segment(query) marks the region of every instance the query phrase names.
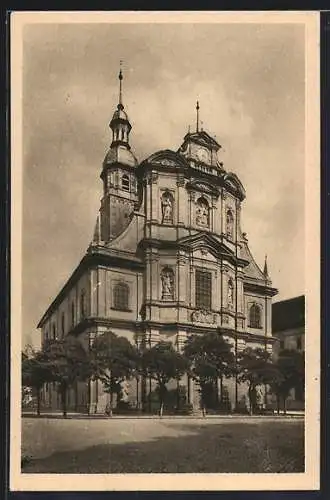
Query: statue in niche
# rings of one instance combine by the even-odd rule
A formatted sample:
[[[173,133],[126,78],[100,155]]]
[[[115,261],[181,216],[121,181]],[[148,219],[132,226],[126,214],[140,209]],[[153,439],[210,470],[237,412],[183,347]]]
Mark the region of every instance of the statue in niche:
[[[162,283],[162,299],[173,300],[174,296],[174,280],[173,271],[170,269],[165,269],[162,273],[161,277]]]
[[[128,381],[126,380],[124,380],[120,382],[119,400],[123,402],[128,402],[129,396],[129,389],[130,385]]]
[[[227,236],[231,239],[233,238],[233,216],[231,210],[228,210],[226,216],[226,232]]]
[[[204,226],[208,226],[209,224],[209,207],[207,201],[201,198],[197,201],[196,216],[196,223],[199,225]]]
[[[229,307],[233,305],[233,284],[231,280],[229,280],[228,285],[228,305]]]
[[[168,222],[172,223],[173,221],[173,197],[170,192],[165,192],[162,196],[161,204],[162,210],[162,222]]]

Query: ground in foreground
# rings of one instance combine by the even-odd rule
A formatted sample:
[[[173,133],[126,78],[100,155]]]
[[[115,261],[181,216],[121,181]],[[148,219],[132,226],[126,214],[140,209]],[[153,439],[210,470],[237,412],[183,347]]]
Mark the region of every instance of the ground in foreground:
[[[23,473],[203,473],[291,473],[304,471],[304,423],[302,419],[274,419],[267,418],[251,419],[247,418],[238,419],[211,418],[207,419],[79,419],[25,418],[22,421],[22,454],[31,455],[32,459],[23,469]]]

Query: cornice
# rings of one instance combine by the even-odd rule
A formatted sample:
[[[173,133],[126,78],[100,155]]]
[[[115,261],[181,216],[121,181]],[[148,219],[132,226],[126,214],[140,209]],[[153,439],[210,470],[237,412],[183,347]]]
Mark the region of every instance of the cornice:
[[[268,285],[266,281],[254,282],[243,279],[243,285],[244,291],[246,291],[260,293],[269,297],[273,297],[274,296],[278,293],[278,289],[272,287]]]
[[[68,293],[75,285],[84,273],[101,266],[129,269],[130,270],[144,270],[145,266],[142,260],[134,256],[123,256],[123,252],[116,254],[114,251],[101,246],[90,246],[86,253],[76,268],[62,288],[48,308],[37,325],[37,328],[41,328],[45,322],[49,317],[65,298]]]

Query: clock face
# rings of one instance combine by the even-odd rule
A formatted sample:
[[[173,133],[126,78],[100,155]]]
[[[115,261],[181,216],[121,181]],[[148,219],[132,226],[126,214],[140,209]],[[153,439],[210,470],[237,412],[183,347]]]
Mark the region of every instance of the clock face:
[[[200,161],[207,163],[209,158],[209,156],[208,151],[204,148],[199,148],[197,151],[197,156]]]

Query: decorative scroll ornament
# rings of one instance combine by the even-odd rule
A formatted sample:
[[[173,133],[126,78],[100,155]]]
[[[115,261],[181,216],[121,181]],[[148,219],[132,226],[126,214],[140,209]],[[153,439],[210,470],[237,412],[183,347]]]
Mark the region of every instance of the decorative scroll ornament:
[[[163,165],[172,167],[176,167],[177,165],[174,161],[167,159],[163,158],[158,160],[153,160],[152,164]]]
[[[193,322],[205,323],[212,324],[216,323],[216,319],[217,315],[214,313],[204,310],[197,310],[192,313],[191,318]]]
[[[223,315],[222,317],[222,321],[224,324],[228,324],[229,322],[229,317],[227,315]]]

